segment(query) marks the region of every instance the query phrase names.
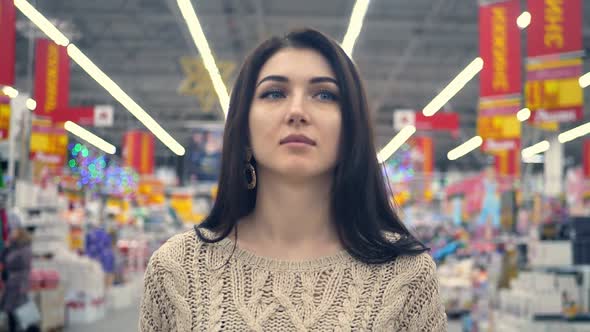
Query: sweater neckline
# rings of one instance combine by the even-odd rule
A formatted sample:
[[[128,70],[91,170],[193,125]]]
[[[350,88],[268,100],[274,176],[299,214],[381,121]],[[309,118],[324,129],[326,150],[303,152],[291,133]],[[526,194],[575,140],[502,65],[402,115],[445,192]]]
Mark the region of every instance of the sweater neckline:
[[[353,262],[354,258],[344,249],[341,250],[334,254],[305,260],[283,260],[275,258],[258,255],[235,244],[233,240],[228,237],[226,237],[217,243],[217,244],[224,253],[224,256],[228,257],[233,254],[231,259],[246,265],[272,271],[282,271],[295,272],[321,270],[338,265],[345,265]]]

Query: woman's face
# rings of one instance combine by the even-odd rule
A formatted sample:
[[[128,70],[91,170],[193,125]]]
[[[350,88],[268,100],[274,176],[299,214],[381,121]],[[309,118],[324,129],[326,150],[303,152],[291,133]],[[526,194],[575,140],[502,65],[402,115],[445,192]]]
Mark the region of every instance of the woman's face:
[[[339,102],[340,94],[336,78],[327,60],[315,50],[305,49],[286,48],[277,52],[264,64],[259,73],[249,115],[249,126],[252,149],[259,169],[295,178],[307,178],[331,173],[337,163],[341,126],[341,111]]]

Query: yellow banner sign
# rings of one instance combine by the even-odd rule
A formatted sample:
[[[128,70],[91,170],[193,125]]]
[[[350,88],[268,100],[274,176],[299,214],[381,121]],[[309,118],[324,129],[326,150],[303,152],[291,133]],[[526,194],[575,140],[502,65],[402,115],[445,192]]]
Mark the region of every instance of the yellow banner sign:
[[[478,135],[485,139],[508,139],[519,138],[521,134],[521,125],[515,115],[497,115],[499,116],[485,117],[479,117],[477,120],[477,129]]]
[[[8,101],[7,103],[0,101],[0,140],[4,140],[8,138],[9,137],[10,123],[10,119],[11,111],[10,104]]]
[[[525,84],[525,99],[526,107],[532,111],[532,115],[530,121],[535,125],[551,130],[557,130],[559,123],[572,122],[583,120],[583,104],[584,100],[583,91],[578,82],[578,78],[582,74],[583,68],[582,59],[576,58],[574,59],[564,59],[544,61],[535,61],[527,64],[527,81]]]
[[[49,164],[64,164],[67,152],[68,137],[66,131],[61,127],[55,127],[50,121],[42,120],[33,120],[30,144],[30,156],[32,160],[37,160]]]
[[[530,81],[525,84],[526,92],[526,104],[528,108],[532,110],[545,109],[557,109],[567,107],[573,107],[583,105],[583,95],[581,87],[579,85],[577,78],[567,78],[563,79],[556,79],[540,81]]]

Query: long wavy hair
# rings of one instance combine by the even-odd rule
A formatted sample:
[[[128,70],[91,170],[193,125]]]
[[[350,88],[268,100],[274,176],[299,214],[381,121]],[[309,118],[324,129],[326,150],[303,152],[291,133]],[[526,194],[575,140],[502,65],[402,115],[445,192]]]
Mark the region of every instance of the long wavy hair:
[[[331,190],[331,213],[342,245],[353,258],[368,264],[382,264],[393,260],[400,255],[414,255],[429,250],[413,236],[400,220],[390,199],[381,168],[376,158],[371,117],[365,90],[356,66],[336,42],[318,31],[307,28],[293,31],[282,37],[273,37],[263,42],[248,56],[239,73],[231,94],[229,110],[225,125],[221,170],[218,192],[210,214],[195,230],[199,238],[206,243],[219,242],[230,234],[240,219],[250,214],[256,206],[257,189],[248,190],[246,186],[245,161],[245,150],[250,147],[249,128],[249,113],[259,72],[268,59],[284,48],[312,49],[320,53],[331,65],[339,85],[342,123],[339,151],[339,162],[334,171],[334,178]],[[215,233],[215,239],[202,234],[201,229],[206,229]],[[390,234],[397,234],[398,240],[392,240]],[[251,162],[256,168],[256,160]]]

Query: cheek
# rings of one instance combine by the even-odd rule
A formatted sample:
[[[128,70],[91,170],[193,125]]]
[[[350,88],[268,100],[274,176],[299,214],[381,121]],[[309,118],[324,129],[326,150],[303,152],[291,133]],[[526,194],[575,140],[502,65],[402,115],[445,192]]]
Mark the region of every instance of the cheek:
[[[259,150],[264,147],[265,141],[268,141],[269,137],[269,132],[271,132],[273,126],[271,117],[266,114],[260,110],[254,108],[250,111],[249,120],[249,126],[251,145],[254,150]]]
[[[330,134],[331,140],[333,143],[335,149],[338,150],[338,148],[340,144],[341,134],[342,128],[341,117],[337,117],[332,123],[332,124],[330,128]]]

